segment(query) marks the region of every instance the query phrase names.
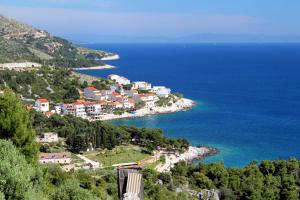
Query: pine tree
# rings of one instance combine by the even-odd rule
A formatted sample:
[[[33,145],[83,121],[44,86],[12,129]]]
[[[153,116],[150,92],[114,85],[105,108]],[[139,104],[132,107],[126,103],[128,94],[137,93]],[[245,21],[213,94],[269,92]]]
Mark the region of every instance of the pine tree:
[[[28,162],[35,163],[37,159],[37,153],[38,149],[35,140],[35,133],[32,127],[32,123],[31,123],[29,114],[24,105],[20,101],[17,96],[14,95],[10,90],[6,90],[2,96],[0,96],[0,138],[2,139],[11,140],[18,150],[23,154]]]

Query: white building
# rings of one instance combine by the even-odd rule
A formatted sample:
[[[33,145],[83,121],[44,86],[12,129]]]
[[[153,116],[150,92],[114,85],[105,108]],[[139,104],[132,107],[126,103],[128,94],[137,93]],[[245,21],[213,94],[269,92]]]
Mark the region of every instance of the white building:
[[[49,112],[49,103],[48,99],[44,98],[39,98],[41,99],[37,99],[35,103],[35,108],[38,110],[36,111],[45,112]]]
[[[155,102],[159,100],[158,96],[156,94],[152,93],[147,93],[143,94],[139,94],[134,96],[133,99],[136,101],[143,101],[145,102],[145,106],[146,108],[150,108],[155,106]]]
[[[150,90],[152,86],[151,87],[151,83],[148,83],[143,81],[139,81],[137,82],[133,82],[133,89],[148,90]]]
[[[46,132],[48,133],[43,133],[38,137],[37,138],[37,142],[46,143],[58,142],[59,141],[58,136],[58,134],[53,132]]]
[[[113,74],[109,75],[108,78],[109,80],[113,80],[117,83],[123,85],[127,85],[131,83],[130,80],[125,77]]]
[[[70,164],[71,162],[71,154],[67,152],[63,153],[40,153],[39,156],[39,162],[44,164],[51,163],[66,164]]]
[[[159,97],[168,97],[171,93],[171,89],[169,88],[164,87],[166,86],[155,86],[152,88],[152,92],[156,93]]]
[[[59,106],[54,106],[55,113],[57,114],[61,114],[62,110],[61,105],[57,105]]]
[[[69,114],[74,116],[83,118],[87,118],[87,112],[86,114],[85,103],[87,102],[83,101],[79,101],[69,104],[63,104],[62,107],[62,113],[65,115]]]
[[[94,113],[92,114],[99,113],[99,115],[102,111],[102,105],[100,103],[94,102],[89,102],[85,103],[85,108],[86,112],[88,115],[92,113]]]
[[[101,100],[102,95],[100,90],[99,90],[94,87],[88,87],[84,89],[84,97],[88,99],[99,100]]]
[[[123,108],[130,109],[135,107],[135,101],[132,99],[130,99],[126,102],[121,103],[123,104]]]
[[[58,142],[58,137],[57,133],[50,132],[48,133],[43,133],[38,137],[37,138],[37,142],[45,143]]]
[[[103,96],[98,100],[109,100],[111,96],[114,91],[110,90],[101,90],[101,95]]]

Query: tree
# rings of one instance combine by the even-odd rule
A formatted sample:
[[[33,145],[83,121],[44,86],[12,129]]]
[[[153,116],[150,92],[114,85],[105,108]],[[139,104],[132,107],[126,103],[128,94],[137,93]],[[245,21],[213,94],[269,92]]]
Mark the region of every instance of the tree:
[[[33,166],[26,162],[24,155],[20,154],[11,141],[0,140],[0,161],[1,159],[0,166],[0,194],[2,193],[7,200],[14,199],[12,200],[19,199],[23,199],[30,193],[35,193],[38,189],[42,182],[41,176],[41,172]],[[39,198],[42,199],[42,197]]]
[[[188,166],[186,162],[185,161],[181,161],[177,163],[176,163],[174,167],[174,168],[171,169],[171,171],[173,175],[186,176],[188,171]]]
[[[37,155],[38,149],[37,145],[35,141],[35,133],[32,127],[29,114],[28,112],[18,98],[9,90],[5,90],[4,95],[0,96],[0,138],[5,139],[11,139],[13,143],[21,153],[25,155],[27,161],[34,163],[37,159]]]
[[[80,187],[76,180],[69,179],[71,180],[65,181],[67,182],[60,187],[59,187],[53,195],[52,193],[51,199],[54,200],[83,200],[81,199],[90,200],[94,200],[98,199],[86,190],[81,188]]]
[[[76,100],[80,98],[80,95],[76,87],[72,86],[67,90],[67,91],[64,97],[65,100],[68,101],[72,101]]]

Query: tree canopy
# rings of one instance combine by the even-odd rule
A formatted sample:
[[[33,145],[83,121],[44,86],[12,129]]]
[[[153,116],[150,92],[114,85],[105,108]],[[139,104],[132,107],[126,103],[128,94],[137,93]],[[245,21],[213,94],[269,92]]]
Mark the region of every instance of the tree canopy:
[[[35,140],[35,132],[32,126],[31,120],[28,112],[17,96],[9,90],[5,90],[4,95],[0,95],[0,139],[10,139],[16,147],[26,157],[27,161],[31,162],[35,162],[37,158],[37,153],[38,149]]]

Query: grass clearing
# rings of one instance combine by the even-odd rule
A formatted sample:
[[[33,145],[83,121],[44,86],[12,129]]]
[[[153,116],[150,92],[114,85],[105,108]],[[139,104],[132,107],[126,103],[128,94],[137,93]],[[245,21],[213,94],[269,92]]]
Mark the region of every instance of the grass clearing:
[[[115,148],[112,150],[106,150],[94,152],[86,152],[84,155],[90,159],[93,160],[98,161],[102,163],[104,167],[108,167],[114,164],[124,163],[141,161],[151,156],[150,154],[145,153],[143,148],[138,146],[130,145],[126,145],[128,146],[119,146]]]

